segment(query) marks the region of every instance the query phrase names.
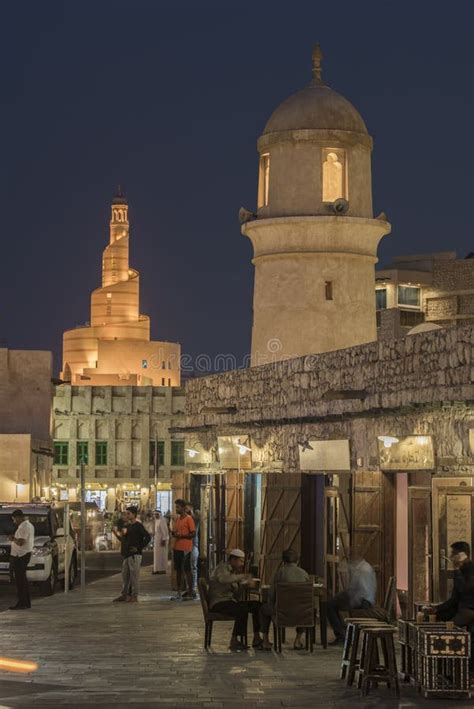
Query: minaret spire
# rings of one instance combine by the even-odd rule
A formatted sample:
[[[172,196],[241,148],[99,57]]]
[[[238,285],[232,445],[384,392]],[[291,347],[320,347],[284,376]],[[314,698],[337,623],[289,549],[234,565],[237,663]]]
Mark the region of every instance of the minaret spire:
[[[318,84],[323,84],[322,77],[322,67],[323,53],[318,42],[314,47],[312,53],[312,69],[313,81]]]

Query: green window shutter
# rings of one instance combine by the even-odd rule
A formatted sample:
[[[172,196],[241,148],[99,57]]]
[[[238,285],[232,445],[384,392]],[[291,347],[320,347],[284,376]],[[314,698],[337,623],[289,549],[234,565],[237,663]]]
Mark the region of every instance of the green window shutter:
[[[165,462],[165,441],[161,440],[157,440],[158,456],[158,465],[163,466]],[[155,441],[151,439],[149,447],[149,465],[154,467],[155,463]]]
[[[181,440],[177,441],[171,441],[171,466],[184,466],[184,441]]]
[[[68,465],[68,454],[69,446],[68,442],[54,442],[54,465]]]
[[[77,465],[81,465],[81,463],[88,464],[88,441],[82,441],[77,443]]]
[[[95,448],[95,465],[107,465],[107,441],[96,441]]]

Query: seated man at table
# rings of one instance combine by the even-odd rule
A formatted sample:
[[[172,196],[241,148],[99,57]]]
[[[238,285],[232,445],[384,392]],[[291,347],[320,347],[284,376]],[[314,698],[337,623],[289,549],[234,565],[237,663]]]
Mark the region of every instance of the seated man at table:
[[[327,614],[329,622],[333,629],[335,637],[334,644],[343,643],[345,636],[345,625],[339,613],[342,610],[350,610],[356,608],[361,609],[373,607],[375,603],[377,584],[375,572],[372,566],[357,553],[353,552],[350,556],[348,564],[349,580],[347,590],[340,592],[328,600],[327,609]]]
[[[230,553],[227,561],[221,562],[216,568],[209,582],[209,607],[211,611],[229,616],[235,619],[230,645],[230,650],[239,651],[247,648],[238,638],[245,634],[247,627],[248,614],[252,613],[254,634],[252,648],[261,647],[262,639],[260,635],[260,602],[240,600],[244,588],[253,586],[253,580],[251,574],[244,573],[245,557],[244,552],[238,549],[234,549]]]
[[[271,650],[272,646],[269,640],[269,630],[275,607],[277,586],[280,583],[297,583],[308,582],[310,578],[306,571],[298,566],[298,554],[292,549],[286,549],[282,555],[282,565],[275,575],[269,590],[267,602],[262,605],[261,610],[261,621],[263,637],[263,641],[261,648],[265,650]],[[296,628],[296,635],[294,643],[294,649],[303,649],[302,636],[305,628]]]
[[[452,592],[450,598],[443,603],[437,606],[434,610],[439,621],[452,621],[459,612],[460,596],[464,589],[463,567],[470,562],[470,548],[469,543],[462,541],[451,543],[450,560],[454,568]],[[461,625],[457,621],[455,625]]]

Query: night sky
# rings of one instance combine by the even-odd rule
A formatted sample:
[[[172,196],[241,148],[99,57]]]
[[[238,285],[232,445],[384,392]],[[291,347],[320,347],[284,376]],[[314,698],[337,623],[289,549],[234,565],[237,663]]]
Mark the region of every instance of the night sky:
[[[129,200],[131,228],[131,265],[141,272],[142,311],[152,317],[152,337],[181,342],[184,353],[234,353],[240,359],[250,348],[253,268],[251,242],[239,234],[238,209],[256,207],[257,169],[256,141],[274,107],[311,79],[311,48],[319,40],[325,56],[323,76],[328,84],[352,101],[361,113],[375,142],[373,157],[374,214],[385,211],[394,231],[383,240],[379,255],[383,264],[396,254],[455,249],[460,257],[474,249],[472,230],[473,188],[473,5],[472,1],[285,2],[117,0],[13,1],[1,3],[0,50],[2,73],[1,151],[2,253],[0,340],[11,348],[53,349],[59,370],[62,331],[88,321],[90,292],[100,285],[101,254],[108,241],[109,204],[119,182]]]

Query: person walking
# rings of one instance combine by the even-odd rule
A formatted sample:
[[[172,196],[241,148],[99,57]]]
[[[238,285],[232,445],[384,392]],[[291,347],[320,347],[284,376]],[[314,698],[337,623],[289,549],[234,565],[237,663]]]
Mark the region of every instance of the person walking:
[[[34,546],[34,527],[25,516],[21,509],[17,509],[12,514],[12,520],[16,527],[15,534],[9,536],[11,543],[10,558],[10,562],[15,580],[17,592],[17,601],[16,605],[10,607],[10,610],[18,610],[31,608],[31,604],[27,574],[27,569]]]
[[[162,515],[160,510],[155,511],[154,530],[154,539],[153,548],[154,552],[153,559],[153,574],[165,574],[167,570],[168,559],[169,530],[165,519]]]
[[[177,580],[177,595],[173,597],[173,600],[183,600],[183,598],[192,598],[191,554],[193,546],[193,539],[195,535],[195,525],[192,517],[186,511],[186,501],[179,499],[175,501],[177,517],[174,522],[174,528],[172,534],[174,540],[173,559]],[[185,597],[182,593],[183,579],[187,588],[187,593]]]
[[[137,515],[138,511],[137,507],[132,506],[126,509],[126,518],[127,524],[122,531],[123,539],[124,543],[122,547],[123,562],[122,565],[122,594],[113,601],[134,603],[138,601],[139,589],[139,578],[143,549],[150,543],[151,537],[144,527],[142,523],[137,520]]]

